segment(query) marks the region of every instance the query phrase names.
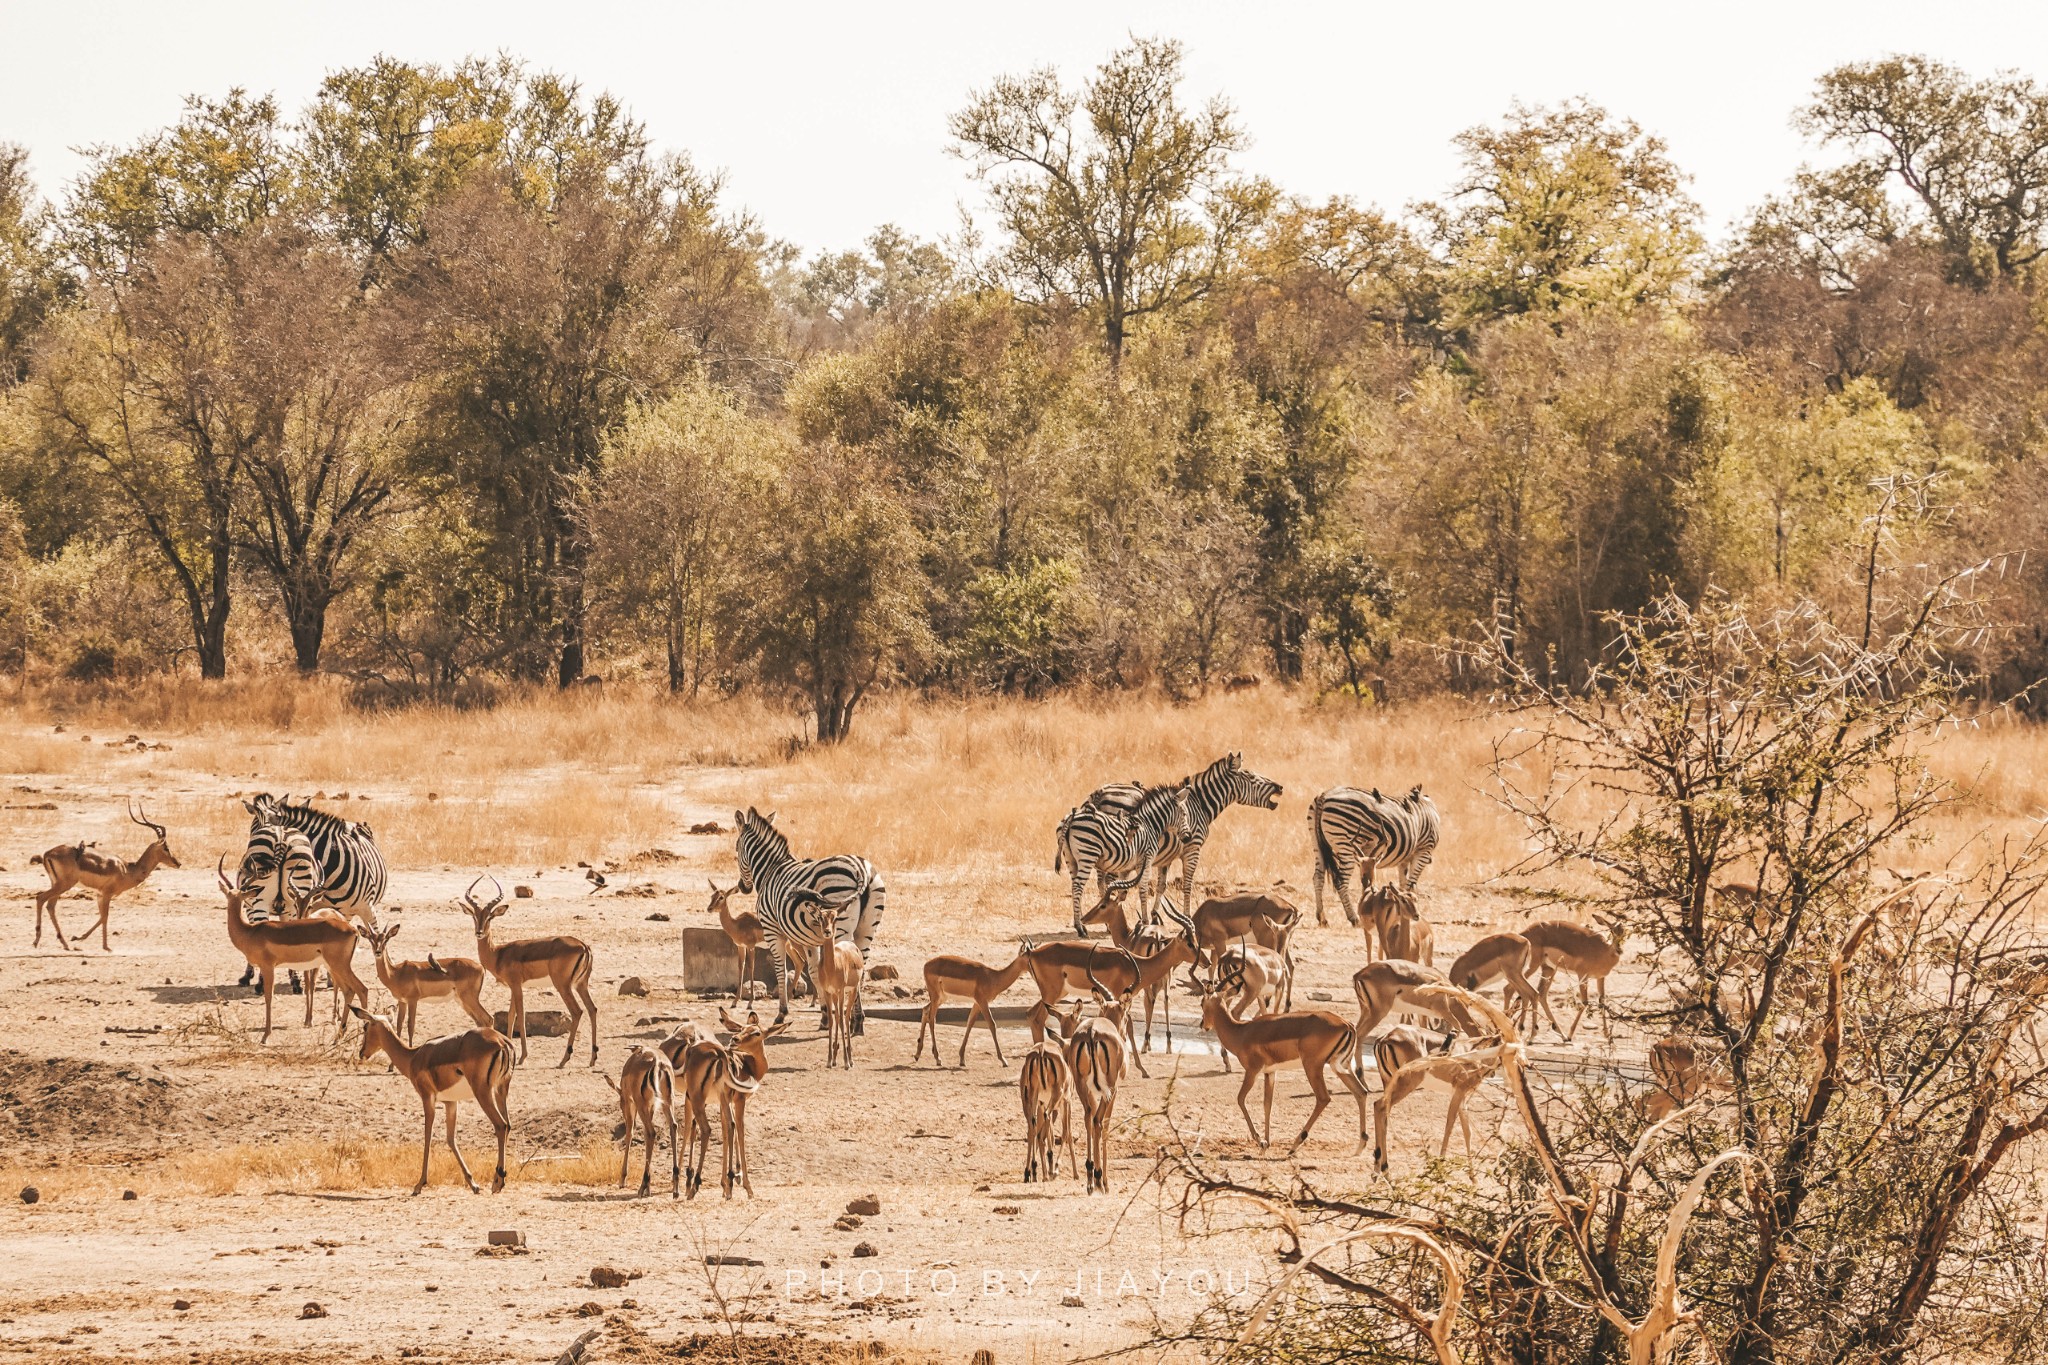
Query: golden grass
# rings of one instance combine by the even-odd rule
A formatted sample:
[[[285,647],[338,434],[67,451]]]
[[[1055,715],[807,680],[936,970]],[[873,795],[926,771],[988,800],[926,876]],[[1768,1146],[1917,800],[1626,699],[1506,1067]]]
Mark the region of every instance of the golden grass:
[[[791,751],[798,721],[756,699],[683,704],[646,692],[523,692],[490,711],[350,709],[336,685],[280,679],[257,686],[165,682],[85,701],[41,694],[13,707],[12,771],[97,781],[114,791],[153,791],[181,857],[239,847],[247,817],[235,796],[262,789],[329,796],[325,804],[371,823],[395,868],[507,868],[621,857],[677,841],[689,823],[751,804],[775,810],[800,855],[856,850],[909,882],[946,883],[992,913],[1041,911],[1065,880],[1052,874],[1053,825],[1086,792],[1105,781],[1178,779],[1230,749],[1287,788],[1278,812],[1232,809],[1216,827],[1201,865],[1205,880],[1306,889],[1313,865],[1304,812],[1313,793],[1341,783],[1398,792],[1420,782],[1442,809],[1446,835],[1429,878],[1440,886],[1481,883],[1527,856],[1525,831],[1492,800],[1491,742],[1513,722],[1470,700],[1443,697],[1387,710],[1269,687],[1173,707],[1149,696],[1073,694],[1046,700],[877,698],[861,710],[848,743]],[[2003,720],[1961,724],[1944,735],[1930,756],[1937,774],[1955,783],[1961,800],[1931,824],[1936,857],[1978,835],[2030,829],[2048,807],[2048,730]],[[171,752],[134,756],[102,744],[132,732],[173,745]]]
[[[75,1158],[41,1167],[17,1163],[0,1166],[0,1190],[35,1185],[43,1198],[119,1198],[127,1188],[146,1195],[229,1195],[244,1192],[410,1190],[419,1175],[419,1144],[338,1137],[206,1147],[155,1160],[100,1163]],[[617,1181],[620,1157],[617,1145],[593,1138],[574,1156],[520,1158],[516,1126],[508,1161],[509,1184],[601,1186]],[[478,1183],[487,1185],[496,1154],[489,1128],[471,1113],[458,1132],[464,1154]],[[430,1163],[430,1186],[462,1187],[461,1175],[438,1127]]]

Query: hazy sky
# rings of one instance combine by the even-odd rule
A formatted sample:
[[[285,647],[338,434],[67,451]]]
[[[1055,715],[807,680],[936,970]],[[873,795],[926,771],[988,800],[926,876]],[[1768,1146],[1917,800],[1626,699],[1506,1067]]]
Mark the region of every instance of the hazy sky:
[[[952,229],[958,202],[979,200],[963,164],[947,155],[946,117],[991,76],[1050,63],[1077,78],[1132,33],[1178,37],[1185,45],[1191,94],[1226,93],[1255,140],[1243,164],[1311,198],[1342,192],[1389,209],[1442,192],[1456,170],[1448,138],[1510,106],[1584,94],[1666,138],[1716,231],[1778,186],[1811,151],[1788,125],[1816,75],[1835,64],[1901,51],[1923,52],[1980,73],[2014,65],[2048,78],[2048,5],[1895,3],[1541,4],[1405,4],[1037,3],[623,4],[603,0],[386,3],[0,0],[0,139],[27,144],[45,192],[56,192],[80,170],[76,147],[128,140],[176,118],[182,95],[245,86],[299,109],[325,71],[382,53],[423,62],[503,49],[621,96],[660,143],[728,173],[729,192],[772,232],[810,248],[851,246],[884,220],[928,236]]]

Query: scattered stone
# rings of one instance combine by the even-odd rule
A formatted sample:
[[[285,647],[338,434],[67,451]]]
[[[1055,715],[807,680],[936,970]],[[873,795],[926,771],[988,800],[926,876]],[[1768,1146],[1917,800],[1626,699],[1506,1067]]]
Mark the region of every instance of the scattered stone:
[[[594,1301],[587,1301],[576,1309],[576,1316],[587,1318],[602,1316],[604,1310],[601,1304]]]
[[[692,824],[689,828],[688,832],[693,835],[717,835],[725,832],[721,824],[715,820]]]
[[[432,1293],[438,1292],[439,1286],[436,1284],[429,1284],[424,1287],[425,1292]]]
[[[715,1253],[706,1255],[705,1264],[713,1266],[760,1267],[765,1263],[758,1259],[741,1255]]]
[[[861,1216],[852,1214],[842,1214],[833,1225],[836,1231],[852,1231],[862,1226],[864,1220]]]
[[[1316,1001],[1330,1001],[1334,998],[1331,993],[1327,991],[1312,990],[1308,992],[1308,999]]]
[[[995,1357],[991,1348],[979,1348],[970,1359],[970,1365],[995,1365]]]
[[[1000,1204],[993,1207],[993,1213],[997,1215],[1018,1215],[1021,1211],[1020,1206],[1013,1204]]]
[[[878,1196],[872,1194],[851,1200],[845,1207],[845,1213],[864,1216],[877,1216],[882,1212]]]
[[[670,922],[670,916],[666,913],[657,911],[649,914],[645,917],[648,922],[656,922],[665,923]]]
[[[899,984],[892,987],[892,992],[895,997],[901,999],[906,999],[911,998],[914,992],[905,986]]]
[[[302,1307],[299,1316],[301,1320],[320,1319],[329,1316],[328,1311],[319,1303],[315,1301],[308,1301]]]
[[[534,898],[535,894],[534,888],[529,885],[519,884],[513,888],[515,899],[529,899]]]
[[[181,1298],[173,1300],[172,1306],[174,1310],[179,1312],[188,1311],[192,1306],[191,1301]]]
[[[1077,1295],[1070,1294],[1062,1297],[1060,1306],[1068,1308],[1080,1308],[1084,1306],[1083,1300]]]
[[[653,898],[660,894],[659,888],[651,882],[640,882],[615,889],[614,895],[641,898]],[[605,883],[599,879],[597,886],[602,887]]]
[[[589,1278],[593,1287],[604,1289],[613,1289],[622,1288],[631,1280],[641,1278],[644,1272],[636,1270],[629,1271],[607,1266],[596,1266],[590,1271]]]
[[[637,1310],[639,1306],[637,1299],[629,1297],[621,1300],[618,1307],[622,1310]]]
[[[503,1246],[522,1247],[526,1245],[526,1238],[521,1230],[495,1230],[488,1233],[488,1244],[494,1246]]]
[[[25,1204],[33,1205],[39,1202],[41,1196],[38,1188],[32,1185],[23,1187],[20,1193],[20,1200]]]
[[[431,802],[437,802],[440,798],[439,793],[430,791],[427,795],[427,800]]]
[[[894,965],[880,964],[870,968],[868,972],[868,979],[872,981],[891,981],[900,979],[900,973]]]
[[[526,1034],[533,1038],[567,1036],[570,1026],[569,1016],[566,1012],[557,1010],[538,1010],[528,1009],[525,1016]],[[494,1013],[494,1028],[508,1037],[512,1036],[508,1011],[501,1010]]]
[[[124,1189],[121,1197],[123,1201],[136,1201],[139,1197],[138,1192],[133,1189]]]
[[[855,1246],[851,1254],[856,1258],[872,1258],[878,1255],[878,1249],[870,1242],[862,1241]]]
[[[631,976],[621,981],[618,987],[618,994],[622,996],[644,997],[649,994],[649,989],[643,979],[637,976]]]

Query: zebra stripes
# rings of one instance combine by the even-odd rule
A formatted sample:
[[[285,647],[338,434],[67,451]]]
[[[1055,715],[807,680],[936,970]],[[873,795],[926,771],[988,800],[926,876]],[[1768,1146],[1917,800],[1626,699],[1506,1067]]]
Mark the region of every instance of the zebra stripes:
[[[865,954],[877,930],[886,905],[886,886],[880,873],[864,858],[844,854],[817,860],[799,860],[791,853],[786,837],[774,827],[774,812],[763,815],[751,807],[735,814],[740,893],[754,895],[766,949],[775,968],[780,1005],[777,1023],[787,1018],[790,1007],[789,967],[784,947],[803,954],[848,938]],[[856,993],[852,1032],[864,1033],[864,1010]],[[835,917],[816,913],[820,905],[839,907]]]
[[[253,841],[260,827],[274,825],[300,831],[310,843],[318,874],[314,900],[343,915],[375,925],[374,907],[383,900],[388,880],[387,866],[368,825],[263,793],[243,803],[252,815],[251,836]]]
[[[1181,906],[1194,906],[1194,883],[1201,853],[1212,824],[1229,805],[1240,804],[1263,810],[1275,809],[1284,787],[1244,766],[1241,752],[1231,752],[1171,788],[1148,789],[1137,783],[1115,783],[1099,788],[1059,826],[1060,853],[1075,864],[1074,899],[1076,931],[1086,935],[1078,900],[1087,876],[1068,850],[1070,829],[1106,826],[1114,816],[1128,820],[1153,790],[1177,791],[1181,800],[1180,819],[1163,822],[1149,865],[1156,875],[1154,893],[1164,905],[1164,889],[1170,868],[1178,861],[1181,873]],[[1176,915],[1176,922],[1187,928],[1185,915]],[[1145,892],[1140,884],[1141,919]],[[1060,856],[1056,856],[1055,871],[1060,870]]]
[[[1419,785],[1398,801],[1382,796],[1376,788],[1369,792],[1340,787],[1323,792],[1311,804],[1309,816],[1316,852],[1314,887],[1318,924],[1326,923],[1322,898],[1325,877],[1331,879],[1348,922],[1358,924],[1358,915],[1350,897],[1349,884],[1352,869],[1362,869],[1361,896],[1371,889],[1376,871],[1382,864],[1401,872],[1403,889],[1412,892],[1439,841],[1441,826],[1438,810]]]
[[[317,861],[311,841],[302,830],[278,824],[254,824],[238,869],[237,885],[243,900],[245,918],[252,925],[290,916],[293,906],[312,897],[319,882]]]
[[[1097,878],[1101,894],[1095,910],[1103,908],[1113,896],[1137,886],[1142,912],[1145,900],[1144,878],[1170,840],[1183,840],[1187,834],[1188,809],[1180,787],[1151,788],[1127,814],[1109,805],[1086,804],[1071,811],[1058,826],[1055,869],[1070,868],[1073,921],[1077,935],[1087,938],[1086,919],[1081,910],[1081,895],[1091,874]]]

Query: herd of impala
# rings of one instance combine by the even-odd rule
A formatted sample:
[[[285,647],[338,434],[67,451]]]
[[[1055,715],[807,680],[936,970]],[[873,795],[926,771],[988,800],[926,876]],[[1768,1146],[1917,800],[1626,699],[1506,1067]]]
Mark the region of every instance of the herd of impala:
[[[1214,1037],[1223,1070],[1242,1067],[1237,1103],[1258,1148],[1270,1147],[1275,1070],[1298,1064],[1315,1100],[1289,1151],[1304,1142],[1330,1101],[1328,1070],[1359,1103],[1359,1150],[1371,1140],[1378,1169],[1386,1170],[1389,1111],[1420,1087],[1449,1091],[1441,1157],[1457,1125],[1472,1149],[1464,1102],[1498,1066],[1498,1040],[1439,989],[1502,987],[1509,1012],[1533,1028],[1539,1012],[1567,1042],[1575,1037],[1597,987],[1604,1016],[1606,978],[1620,962],[1619,943],[1569,920],[1550,919],[1482,937],[1443,971],[1412,888],[1437,834],[1432,806],[1426,848],[1402,881],[1375,886],[1371,850],[1356,863],[1365,876],[1355,911],[1345,885],[1349,868],[1334,871],[1344,912],[1363,931],[1365,964],[1352,976],[1358,1017],[1292,1006],[1299,907],[1271,892],[1208,899],[1184,915],[1162,891],[1174,849],[1146,847],[1135,877],[1106,878],[1090,920],[1106,925],[1108,939],[1029,940],[1000,968],[964,956],[934,956],[923,966],[925,997],[913,1060],[939,1059],[938,1012],[951,999],[969,1004],[956,1062],[963,1068],[976,1023],[985,1025],[999,1064],[1007,1065],[993,1018],[996,998],[1026,979],[1039,997],[1026,1016],[1034,1043],[1022,1056],[1019,1083],[1026,1134],[1025,1181],[1055,1178],[1060,1146],[1089,1192],[1107,1189],[1108,1138],[1119,1085],[1129,1064],[1144,1075],[1158,1005],[1171,1050],[1170,985],[1176,971],[1201,1000],[1201,1027]],[[571,935],[496,942],[491,925],[507,912],[501,888],[479,901],[479,877],[461,897],[475,929],[477,956],[395,960],[389,948],[401,929],[358,909],[359,924],[299,892],[285,896],[284,914],[251,923],[243,889],[220,868],[229,942],[262,977],[267,1042],[278,969],[307,971],[305,1025],[311,1026],[318,973],[328,973],[335,1017],[362,1023],[362,1059],[382,1052],[415,1089],[425,1117],[419,1191],[425,1187],[437,1106],[445,1111],[447,1141],[471,1191],[478,1189],[454,1137],[457,1105],[473,1101],[492,1124],[498,1148],[492,1191],[504,1185],[510,1076],[526,1056],[525,986],[547,980],[570,1012],[566,1066],[587,1015],[593,1068],[598,1049],[591,946]],[[767,1074],[766,1042],[790,1027],[719,1008],[723,1037],[686,1022],[653,1047],[633,1046],[615,1083],[625,1137],[620,1182],[627,1183],[636,1133],[646,1144],[640,1191],[649,1192],[658,1139],[667,1130],[673,1195],[698,1193],[718,1113],[723,1192],[752,1191],[745,1155],[745,1107]],[[739,952],[742,990],[754,980],[754,953],[788,951],[792,970],[813,980],[828,1036],[827,1066],[851,1066],[863,957],[850,941],[831,944],[811,954],[779,945],[754,911],[734,911],[714,881],[708,908]],[[97,894],[103,949],[110,901],[163,866],[178,867],[162,826],[129,812],[156,836],[139,858],[126,862],[74,844],[38,856],[52,883],[37,899],[36,942],[62,894],[77,886]],[[1719,1083],[1714,1058],[1694,1040],[1674,1037],[1652,1046],[1653,1108],[1664,1113]],[[444,999],[456,1002],[476,1027],[416,1044],[420,1003]],[[376,1013],[351,962],[358,937],[367,939],[393,1011]],[[1132,924],[1122,893],[1155,869],[1161,883],[1150,924]],[[1560,972],[1576,977],[1580,1007],[1567,1029],[1551,1013],[1550,988]],[[506,1035],[497,1031],[481,997],[488,978],[509,989]],[[1372,1101],[1362,1075],[1369,1054],[1384,1085]],[[1078,1101],[1087,1154],[1077,1161],[1071,1127]],[[1253,1119],[1248,1096],[1263,1079],[1263,1127]],[[686,1125],[693,1140],[686,1171],[678,1134]],[[1404,1017],[1376,1039],[1371,1035],[1399,1009]]]

